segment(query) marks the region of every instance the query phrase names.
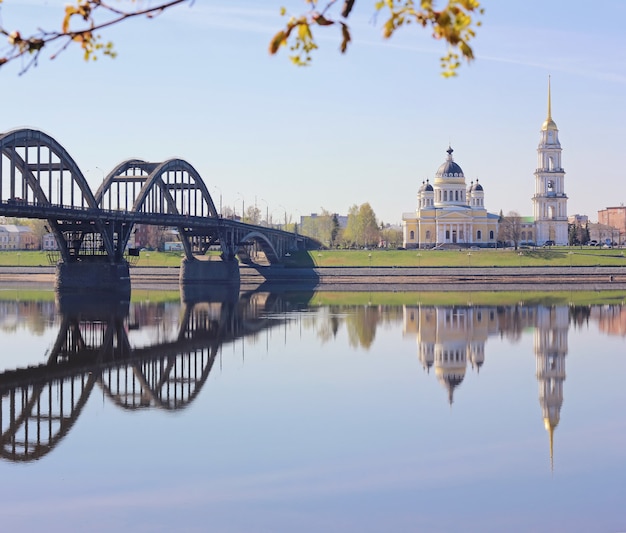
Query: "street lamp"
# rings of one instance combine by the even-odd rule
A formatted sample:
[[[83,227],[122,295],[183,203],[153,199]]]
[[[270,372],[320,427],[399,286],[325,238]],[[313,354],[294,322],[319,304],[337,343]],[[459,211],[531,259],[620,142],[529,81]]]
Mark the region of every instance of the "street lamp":
[[[369,260],[369,266],[371,270],[372,262],[372,254],[370,253],[368,254]]]
[[[287,224],[287,214],[286,209],[283,205],[279,204],[279,207],[283,209],[284,211],[284,223],[283,230],[286,228]]]
[[[471,254],[472,256],[471,252],[469,252],[467,253],[468,261],[468,266],[472,267],[471,266]]]
[[[222,191],[220,187],[216,186],[213,187],[218,191],[219,191],[219,213],[220,219],[222,216]]]
[[[418,252],[417,254],[418,262],[418,267],[422,266],[421,265],[421,253]]]
[[[241,221],[243,222],[244,221],[245,213],[245,202],[243,194],[242,194],[239,192],[237,192],[238,197],[241,197],[242,203]],[[236,208],[235,210],[235,215],[236,213]]]
[[[266,207],[266,219],[265,217],[266,227],[270,226],[269,225],[269,205],[267,201],[265,199],[261,198],[259,200],[265,203]]]

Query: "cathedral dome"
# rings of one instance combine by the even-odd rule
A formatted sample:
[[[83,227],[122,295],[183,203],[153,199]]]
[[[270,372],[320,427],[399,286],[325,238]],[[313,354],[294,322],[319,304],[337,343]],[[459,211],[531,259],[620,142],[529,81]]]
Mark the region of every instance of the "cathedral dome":
[[[424,187],[424,191],[427,192],[433,192],[434,190],[432,185],[430,184],[428,180],[427,180],[425,185]]]
[[[457,163],[453,161],[452,156],[453,150],[450,146],[447,151],[448,155],[447,159],[439,168],[436,173],[436,177],[465,177],[461,168]]]
[[[473,191],[484,191],[482,185],[478,183],[478,180],[476,180],[476,184],[473,187]]]

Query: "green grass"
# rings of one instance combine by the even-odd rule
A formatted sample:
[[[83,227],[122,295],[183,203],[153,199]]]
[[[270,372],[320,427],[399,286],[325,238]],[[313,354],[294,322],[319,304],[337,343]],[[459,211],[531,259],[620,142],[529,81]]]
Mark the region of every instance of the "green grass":
[[[520,251],[487,249],[475,251],[461,250],[370,250],[325,250],[305,252],[293,252],[284,261],[286,267],[308,267],[312,266],[329,267],[393,267],[513,267],[538,266],[626,266],[626,250],[614,249],[601,249],[589,247],[554,247],[547,249],[525,250]],[[0,251],[0,266],[47,266],[51,264],[48,253],[40,251]],[[182,258],[181,252],[142,251],[140,257],[133,259],[132,265],[139,267],[155,266],[176,267],[180,265]]]
[[[526,250],[503,250],[487,249],[475,251],[461,250],[388,250],[328,251],[294,252],[285,262],[287,266],[306,266],[312,263],[317,266],[326,267],[352,266],[359,267],[392,267],[513,267],[536,266],[626,266],[625,252],[618,249],[600,249],[588,247],[578,248],[555,247],[548,249]]]
[[[623,305],[626,300],[626,291],[557,291],[543,292],[521,291],[485,292],[400,292],[396,293],[384,292],[339,292],[322,291],[314,293],[310,302],[312,306],[333,305],[382,305],[391,306],[412,305],[439,306],[462,305],[480,305],[484,306],[513,305],[519,304],[528,306],[539,305],[596,305],[619,304]]]
[[[321,291],[311,293],[297,291],[288,295],[289,301],[316,306],[375,306],[382,305],[386,306],[419,305],[427,306],[474,305],[486,306],[509,305],[600,305],[614,304],[623,305],[626,300],[626,291],[553,291],[547,292],[519,291],[487,292],[344,292]],[[53,289],[8,288],[10,289],[0,289],[0,301],[55,301],[55,294]],[[180,292],[176,290],[147,290],[140,289],[131,291],[131,302],[148,302],[153,303],[180,302]]]

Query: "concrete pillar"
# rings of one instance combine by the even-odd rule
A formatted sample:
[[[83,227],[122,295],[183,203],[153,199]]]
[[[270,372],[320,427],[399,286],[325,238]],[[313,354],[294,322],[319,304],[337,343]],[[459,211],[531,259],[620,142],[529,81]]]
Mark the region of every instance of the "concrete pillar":
[[[79,261],[69,263],[61,262],[57,264],[55,284],[55,290],[62,292],[70,292],[79,291],[87,298],[93,297],[88,291],[111,291],[121,294],[130,294],[130,279],[129,266],[127,262],[113,264],[106,262]]]
[[[239,265],[236,260],[208,261],[202,261],[195,259],[189,259],[185,257],[181,263],[179,279],[181,284],[208,283],[216,282],[232,284],[240,284],[240,277]]]

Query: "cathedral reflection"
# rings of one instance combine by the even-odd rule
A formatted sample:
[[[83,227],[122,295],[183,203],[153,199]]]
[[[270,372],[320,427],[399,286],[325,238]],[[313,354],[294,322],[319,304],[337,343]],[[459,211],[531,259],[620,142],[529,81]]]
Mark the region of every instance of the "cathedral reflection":
[[[453,403],[455,390],[461,385],[469,368],[478,373],[485,362],[485,345],[489,337],[500,336],[517,340],[525,329],[532,328],[534,332],[534,350],[536,361],[536,376],[539,388],[539,401],[545,427],[549,435],[550,457],[552,463],[554,431],[559,422],[563,399],[563,384],[566,378],[565,360],[568,350],[568,330],[571,317],[574,321],[589,308],[571,308],[567,306],[527,306],[518,305],[503,307],[460,306],[446,307],[406,306],[404,312],[404,334],[416,334],[418,349],[418,357],[427,373],[432,368],[438,380],[446,390],[449,403]]]

